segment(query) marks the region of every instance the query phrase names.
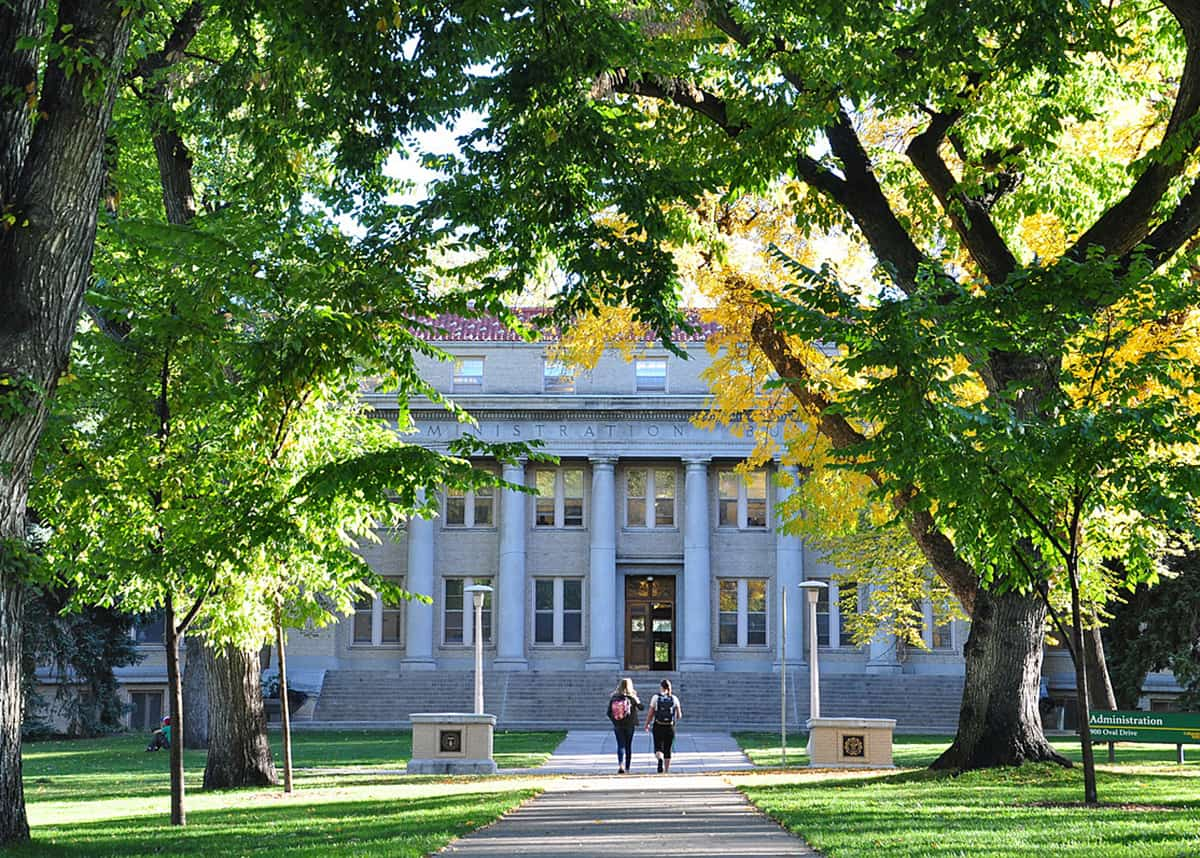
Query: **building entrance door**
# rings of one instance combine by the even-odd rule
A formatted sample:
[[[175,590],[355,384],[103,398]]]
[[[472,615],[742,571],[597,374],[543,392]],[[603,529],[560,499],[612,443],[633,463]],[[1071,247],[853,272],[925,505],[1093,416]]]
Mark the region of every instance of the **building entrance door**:
[[[674,623],[675,577],[670,575],[656,576],[626,576],[625,581],[625,668],[631,670],[675,670],[675,634]]]

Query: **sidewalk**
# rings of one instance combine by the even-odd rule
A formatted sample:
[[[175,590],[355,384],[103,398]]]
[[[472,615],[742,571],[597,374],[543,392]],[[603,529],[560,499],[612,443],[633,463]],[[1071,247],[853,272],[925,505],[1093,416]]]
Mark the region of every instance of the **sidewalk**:
[[[635,738],[633,775],[616,775],[615,737],[599,731],[572,731],[538,773],[577,775],[547,782],[546,792],[487,827],[449,844],[442,852],[455,856],[565,856],[584,858],[655,851],[688,856],[755,856],[799,856],[822,857],[751,806],[744,796],[714,772],[753,768],[728,734],[696,734],[679,736],[670,774],[656,775],[654,756],[648,752],[644,733]]]
[[[616,775],[617,767],[615,736],[612,731],[594,731],[572,730],[543,766],[526,771],[542,774]],[[671,770],[671,774],[688,774],[753,769],[752,765],[728,733],[693,733],[681,732],[675,741]],[[638,731],[634,737],[632,774],[656,774],[656,765],[651,737],[645,731]]]

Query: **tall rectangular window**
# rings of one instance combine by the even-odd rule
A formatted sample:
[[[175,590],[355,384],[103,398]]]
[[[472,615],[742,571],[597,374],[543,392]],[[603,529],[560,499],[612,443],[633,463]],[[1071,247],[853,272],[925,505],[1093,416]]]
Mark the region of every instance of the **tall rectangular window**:
[[[397,602],[393,603],[380,600],[379,608],[380,616],[380,632],[379,643],[395,645],[403,642],[403,602]],[[389,579],[390,583],[400,585],[400,579]]]
[[[829,586],[819,590],[816,608],[816,617],[818,646],[830,647],[830,613]],[[825,581],[826,585],[830,583]]]
[[[667,379],[667,362],[665,358],[647,358],[635,360],[635,366],[636,392],[665,392]]]
[[[576,389],[575,373],[573,368],[560,361],[547,360],[544,363],[544,392],[555,394],[565,394],[574,393]]]
[[[534,643],[549,645],[569,645],[582,643],[582,580],[575,578],[539,578],[534,580]]]
[[[728,469],[718,472],[718,527],[745,529],[766,529],[768,520],[767,505],[767,473],[762,470],[756,470],[744,476],[733,470]]]
[[[736,473],[732,471],[720,471],[718,479],[718,517],[719,526],[726,527],[737,527],[739,522],[738,511],[739,485],[740,481]]]
[[[675,511],[676,475],[674,470],[669,468],[629,468],[626,472],[626,526],[632,528],[674,527],[675,523]]]
[[[355,602],[352,631],[352,644],[363,646],[398,646],[404,642],[403,621],[404,611],[403,602],[392,603],[384,601],[379,594],[367,592],[359,596]],[[388,583],[403,587],[403,579],[398,577],[384,578]]]
[[[447,645],[458,645],[471,646],[474,642],[474,608],[472,594],[466,592],[465,588],[474,585],[494,586],[492,577],[448,577],[443,580],[443,643]],[[485,644],[492,643],[493,621],[493,593],[487,593],[484,597],[481,616],[482,626],[482,638]]]
[[[768,579],[753,578],[749,579],[721,579],[718,583],[718,641],[721,646],[764,647],[768,645],[767,606],[767,593]]]
[[[355,603],[352,639],[355,644],[373,644],[373,618],[375,598],[373,594],[367,593],[359,596]]]
[[[138,732],[143,732],[157,729],[161,724],[163,705],[163,692],[159,690],[148,691],[140,690],[130,692],[132,707],[130,715],[130,728]]]
[[[654,469],[652,473],[653,479],[653,495],[655,499],[654,516],[653,522],[655,527],[673,527],[675,522],[676,472],[672,469]]]
[[[935,650],[949,650],[953,648],[952,621],[938,622],[936,616],[932,625],[931,636],[931,648]]]
[[[582,468],[565,467],[556,469],[539,469],[535,476],[536,497],[535,502],[535,527],[582,527],[584,522],[584,473]]]
[[[719,628],[719,644],[724,645],[736,646],[738,642],[738,581],[729,579],[719,581],[719,594],[718,598],[719,606],[718,622]]]
[[[445,491],[444,527],[470,528],[487,527],[494,525],[494,510],[495,492],[491,486],[468,490],[447,487]]]
[[[767,581],[763,579],[752,579],[746,581],[747,598],[747,646],[767,646],[767,598],[766,593]]]
[[[861,611],[861,606],[865,598],[865,593],[852,583],[836,583],[831,582],[831,586],[837,590],[835,598],[838,617],[837,623],[838,639],[838,647],[849,647],[853,645],[853,636],[848,627],[849,617]],[[852,595],[846,596],[845,592],[848,588],[852,591]]]
[[[766,473],[760,470],[747,475],[745,483],[746,488],[745,527],[750,528],[765,528],[767,524],[767,488]]]
[[[460,357],[455,359],[452,386],[452,391],[456,393],[475,393],[482,392],[483,385],[484,361],[483,357]]]

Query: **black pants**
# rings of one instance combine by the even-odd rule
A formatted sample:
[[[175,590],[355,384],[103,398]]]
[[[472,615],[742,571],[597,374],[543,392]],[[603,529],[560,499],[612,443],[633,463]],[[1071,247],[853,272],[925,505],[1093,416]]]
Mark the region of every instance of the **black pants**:
[[[635,731],[634,727],[623,727],[619,725],[614,725],[614,730],[617,747],[618,765],[628,770],[631,766],[632,744]]]
[[[654,748],[656,753],[661,753],[665,759],[670,759],[672,755],[672,748],[675,737],[675,728],[674,724],[666,724],[655,722],[653,725]]]

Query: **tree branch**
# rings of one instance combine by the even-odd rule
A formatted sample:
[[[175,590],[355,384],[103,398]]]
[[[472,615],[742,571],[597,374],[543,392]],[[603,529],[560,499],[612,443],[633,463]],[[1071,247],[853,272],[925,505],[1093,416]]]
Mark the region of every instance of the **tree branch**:
[[[1016,267],[1016,260],[991,219],[983,202],[956,190],[958,183],[938,151],[953,125],[961,118],[963,110],[957,109],[947,112],[932,112],[929,126],[910,143],[906,154],[937,197],[943,210],[962,239],[967,250],[990,284],[1003,283]]]
[[[1099,248],[1112,255],[1125,256],[1147,238],[1154,213],[1173,181],[1181,175],[1200,140],[1200,127],[1197,117],[1200,112],[1200,16],[1193,0],[1164,0],[1164,4],[1174,13],[1183,27],[1188,47],[1177,96],[1160,147],[1168,143],[1179,153],[1168,160],[1155,159],[1151,161],[1124,197],[1105,212],[1077,241],[1068,253],[1072,258],[1083,260],[1090,249]],[[1185,238],[1173,246],[1164,245],[1165,256],[1169,256],[1182,245]]]
[[[808,413],[815,415],[817,430],[829,440],[836,449],[845,449],[863,442],[867,439],[842,416],[831,412],[829,400],[809,386],[811,375],[806,364],[792,352],[783,334],[777,329],[772,314],[763,313],[754,320],[751,331],[753,341],[764,353],[786,383],[787,387]],[[912,507],[918,493],[913,486],[893,495],[893,506],[903,517],[907,528],[926,558],[958,599],[968,614],[972,613],[979,581],[973,569],[959,558],[951,541],[939,528],[928,511]],[[882,475],[873,471],[866,474],[877,485],[883,484]]]
[[[596,86],[598,91],[608,90],[647,97],[671,103],[702,115],[711,120],[731,138],[736,138],[745,128],[730,122],[725,100],[689,81],[679,78],[662,79],[632,78],[626,69],[618,69],[602,75]]]
[[[196,35],[204,19],[206,11],[205,4],[198,0],[187,7],[175,24],[160,50],[146,56],[137,63],[133,72],[134,76],[148,80],[156,73],[179,62],[185,57],[187,48]]]

